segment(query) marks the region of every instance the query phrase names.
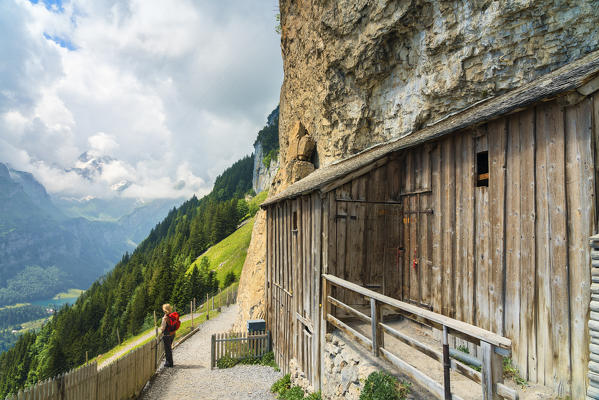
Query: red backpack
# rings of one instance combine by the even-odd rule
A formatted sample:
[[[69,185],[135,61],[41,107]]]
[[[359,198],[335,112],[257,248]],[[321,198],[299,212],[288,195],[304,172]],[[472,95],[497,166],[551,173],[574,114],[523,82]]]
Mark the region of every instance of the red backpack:
[[[169,334],[178,330],[180,326],[179,314],[177,312],[173,312],[167,315],[167,323],[166,330],[167,330]]]

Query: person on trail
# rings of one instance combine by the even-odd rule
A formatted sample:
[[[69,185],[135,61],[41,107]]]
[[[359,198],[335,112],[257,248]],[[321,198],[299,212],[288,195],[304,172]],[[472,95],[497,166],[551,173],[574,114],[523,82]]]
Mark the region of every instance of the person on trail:
[[[173,312],[172,308],[170,304],[163,304],[162,308],[164,313],[161,326],[162,338],[164,345],[165,357],[166,359],[165,363],[165,367],[173,367],[172,348],[172,344],[176,331],[179,327],[179,316],[177,312]]]

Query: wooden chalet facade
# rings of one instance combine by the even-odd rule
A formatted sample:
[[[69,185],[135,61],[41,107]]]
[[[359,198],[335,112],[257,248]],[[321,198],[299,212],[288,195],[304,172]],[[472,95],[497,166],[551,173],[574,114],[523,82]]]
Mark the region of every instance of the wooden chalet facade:
[[[263,203],[267,213],[267,244],[266,313],[278,364],[285,370],[294,357],[313,384],[319,386],[324,333],[321,295],[322,274],[333,275],[393,298],[488,330],[512,340],[512,359],[525,379],[552,387],[577,399],[586,392],[590,342],[588,326],[591,277],[588,238],[597,232],[597,171],[599,167],[599,53],[593,53],[521,88],[501,95],[396,141],[380,145],[335,164],[320,169]],[[361,305],[362,297],[340,291],[336,297],[347,305]]]

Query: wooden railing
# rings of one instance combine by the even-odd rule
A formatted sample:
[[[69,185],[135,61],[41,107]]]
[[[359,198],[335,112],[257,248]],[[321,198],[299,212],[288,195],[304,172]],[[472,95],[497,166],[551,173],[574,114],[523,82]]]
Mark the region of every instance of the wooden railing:
[[[475,326],[392,298],[331,275],[323,274],[322,286],[323,290],[323,315],[327,324],[330,324],[351,337],[358,340],[376,356],[385,358],[406,375],[429,390],[437,399],[461,399],[456,395],[451,393],[450,382],[450,368],[482,386],[482,398],[486,400],[503,398],[518,399],[517,392],[503,384],[503,357],[511,355],[511,343],[509,339]],[[437,329],[443,332],[443,349],[442,353],[412,338],[384,323],[383,316],[383,307],[389,308],[409,319]],[[384,333],[391,335],[411,347],[442,363],[444,371],[444,381],[442,385],[404,361],[384,346]],[[482,370],[479,372],[449,357],[448,334],[460,338],[481,347],[482,353]],[[331,296],[332,285],[350,291],[370,299],[370,316],[363,313]],[[340,320],[329,311],[331,306],[345,311],[371,325],[371,335],[367,337]]]
[[[249,333],[245,332],[239,333],[233,332],[214,334],[211,337],[211,369],[215,368],[219,359],[226,357],[238,360],[243,359],[261,357],[265,354],[270,351],[270,331]]]
[[[121,358],[99,370],[96,363],[88,364],[48,380],[40,382],[33,386],[21,391],[16,395],[9,396],[5,400],[92,400],[137,398],[145,385],[156,371],[164,352],[162,341],[152,340],[127,354]]]

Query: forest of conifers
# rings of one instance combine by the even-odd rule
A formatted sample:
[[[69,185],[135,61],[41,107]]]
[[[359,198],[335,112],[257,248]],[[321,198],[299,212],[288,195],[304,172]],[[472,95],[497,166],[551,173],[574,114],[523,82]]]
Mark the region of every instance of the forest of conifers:
[[[0,398],[29,384],[57,375],[83,363],[87,351],[90,358],[107,351],[117,344],[117,328],[122,339],[153,325],[153,311],[159,312],[163,303],[171,302],[182,307],[193,297],[204,298],[206,294],[218,290],[219,284],[215,275],[205,261],[189,275],[184,274],[191,263],[210,246],[218,242],[234,231],[240,221],[252,213],[243,197],[251,191],[254,156],[239,160],[216,179],[212,192],[201,199],[194,197],[170,212],[166,218],[153,229],[149,235],[131,255],[126,254],[110,273],[96,281],[77,301],[75,305],[61,309],[38,333],[32,332],[22,335],[12,349],[0,354]]]

